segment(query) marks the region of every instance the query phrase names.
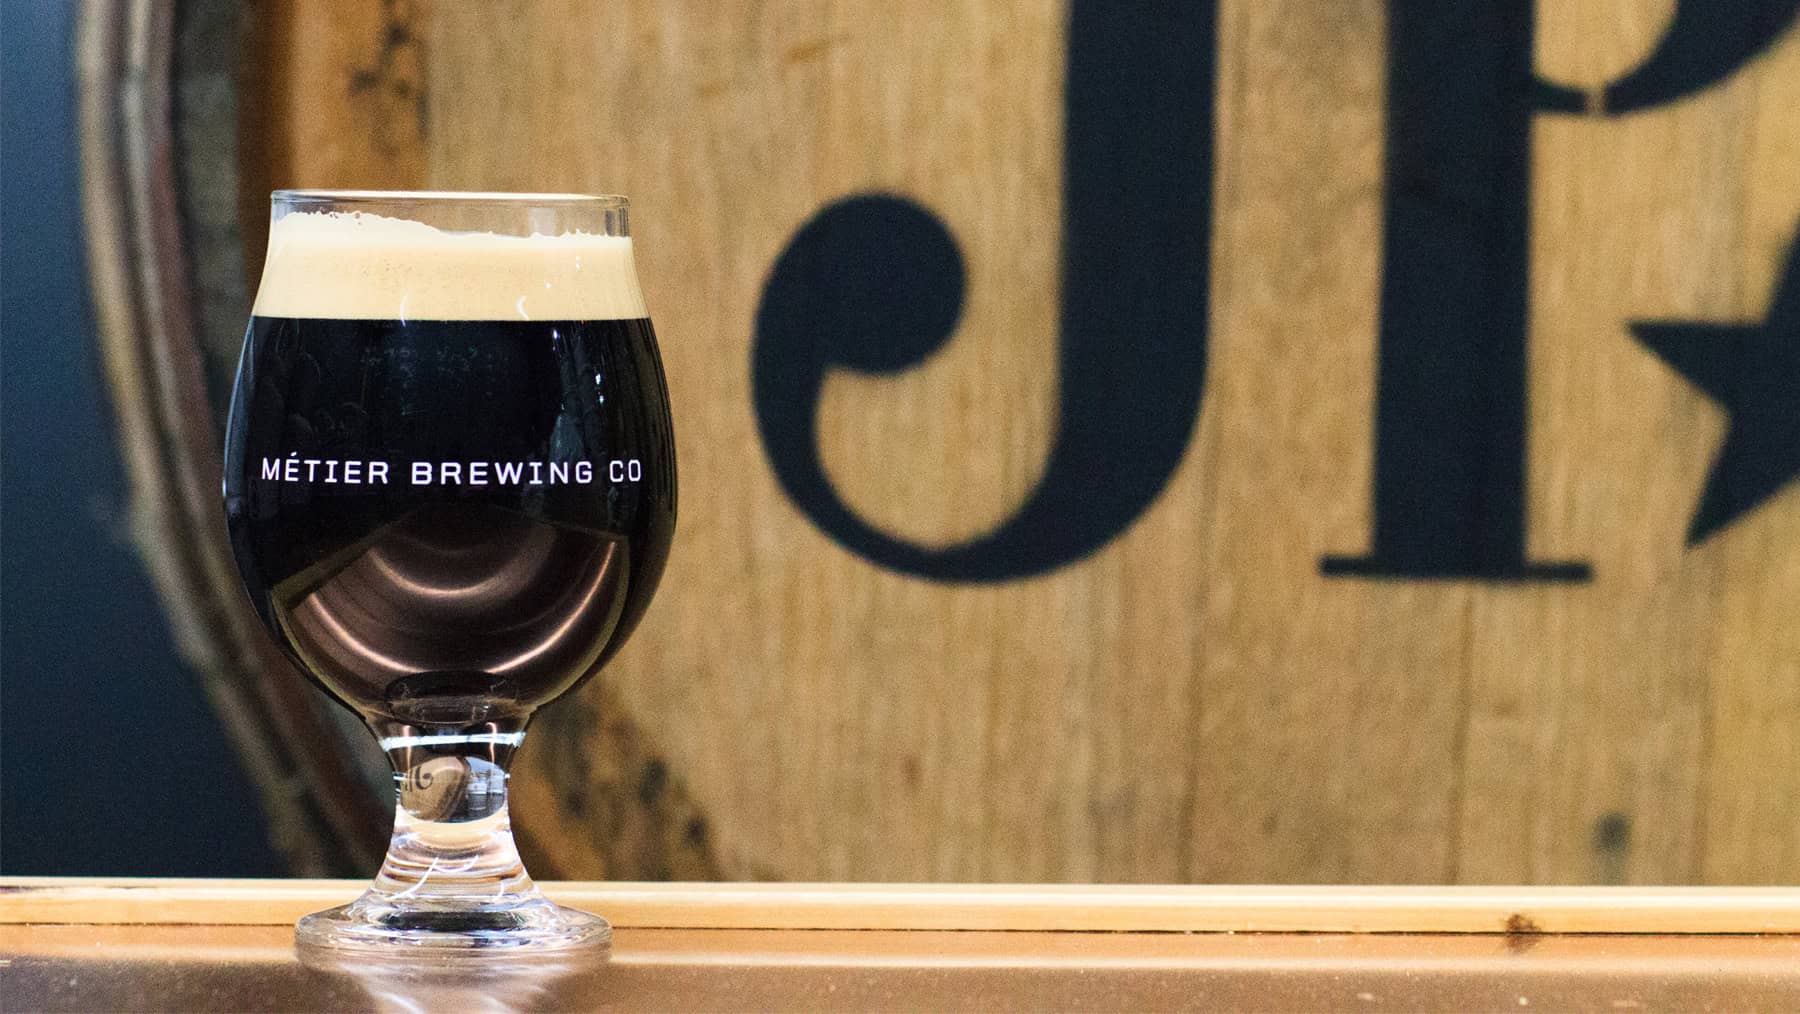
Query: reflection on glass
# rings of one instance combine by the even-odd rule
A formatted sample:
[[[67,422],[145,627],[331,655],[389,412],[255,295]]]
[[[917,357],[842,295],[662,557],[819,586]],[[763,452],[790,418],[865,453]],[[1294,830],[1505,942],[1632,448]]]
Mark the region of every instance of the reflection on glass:
[[[507,773],[533,712],[594,674],[616,653],[644,612],[663,568],[673,531],[677,488],[665,381],[633,266],[625,200],[581,196],[277,191],[268,256],[241,359],[227,436],[225,504],[239,571],[264,624],[306,675],[365,719],[393,763],[399,799],[390,851],[371,889],[352,904],[302,919],[298,937],[306,947],[555,950],[604,943],[609,933],[602,919],[549,903],[530,881],[514,847],[507,806]]]
[[[319,993],[342,994],[346,990],[326,988],[346,982],[367,995],[374,1010],[396,1014],[427,1012],[465,1012],[469,1014],[504,1014],[551,1009],[587,1009],[606,996],[605,979],[608,953],[607,947],[451,954],[405,952],[377,962],[338,947],[299,946],[296,953],[309,974],[326,981],[314,985]]]

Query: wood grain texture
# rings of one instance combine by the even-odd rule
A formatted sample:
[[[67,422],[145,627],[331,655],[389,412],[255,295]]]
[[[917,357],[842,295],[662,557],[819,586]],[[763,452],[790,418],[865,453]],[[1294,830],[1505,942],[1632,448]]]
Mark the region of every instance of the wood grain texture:
[[[614,926],[628,928],[952,930],[1167,932],[1471,933],[1525,935],[1569,933],[1706,934],[1800,934],[1800,889],[1742,888],[1550,888],[1112,885],[562,883],[543,885],[554,900],[603,914]],[[13,878],[0,881],[0,924],[116,924],[285,925],[312,911],[346,902],[365,886],[353,881]]]
[[[424,117],[422,28],[431,6],[426,0],[388,0],[349,4],[323,0],[271,0],[246,9],[240,44],[239,161],[247,178],[239,196],[249,277],[257,278],[267,238],[269,188],[416,189],[424,184]]]
[[[1220,13],[1210,354],[1204,410],[1182,468],[1132,530],[1087,560],[1039,578],[993,586],[939,585],[878,570],[824,538],[779,490],[757,438],[748,371],[753,322],[768,270],[798,227],[831,200],[875,189],[911,197],[948,223],[968,263],[966,310],[955,338],[919,368],[891,376],[832,375],[819,410],[822,461],[845,500],[873,523],[927,545],[984,532],[1019,504],[1041,472],[1052,424],[1071,397],[1056,376],[1066,9],[1043,0],[773,0],[724,4],[511,0],[503,3],[261,8],[272,72],[256,129],[271,136],[245,176],[275,184],[629,193],[638,255],[674,398],[684,503],[675,553],[649,617],[605,676],[543,716],[517,772],[519,827],[556,874],[837,880],[1656,883],[1792,883],[1800,873],[1800,635],[1787,619],[1800,599],[1800,499],[1790,490],[1693,550],[1683,535],[1724,428],[1720,410],[1631,337],[1632,319],[1759,320],[1800,211],[1800,39],[1791,36],[1721,85],[1673,105],[1621,117],[1541,115],[1532,124],[1528,549],[1533,558],[1590,560],[1592,582],[1551,586],[1323,578],[1319,559],[1368,547],[1382,234],[1387,6],[1379,1],[1223,0]],[[1539,6],[1539,72],[1590,94],[1640,61],[1669,23],[1672,1],[1574,0]]]
[[[1127,536],[1078,566],[1006,587],[943,587],[879,572],[833,546],[787,505],[761,461],[747,392],[750,327],[765,272],[791,232],[821,205],[853,191],[892,190],[924,202],[954,229],[970,265],[968,312],[955,340],[919,369],[892,378],[833,377],[820,410],[823,460],[846,500],[879,524],[929,545],[980,532],[1018,503],[1036,476],[1058,400],[1053,370],[1064,13],[1043,3],[934,3],[930,13],[871,3],[451,7],[434,12],[427,95],[432,186],[614,189],[634,195],[641,264],[674,385],[686,492],[680,544],[657,607],[610,677],[715,818],[715,837],[744,869],[779,877],[1251,881],[1781,882],[1797,872],[1795,653],[1775,627],[1795,595],[1794,498],[1785,496],[1691,553],[1681,537],[1721,429],[1717,410],[1629,337],[1632,318],[1756,319],[1794,220],[1795,44],[1688,102],[1626,117],[1543,116],[1534,125],[1529,507],[1533,556],[1592,560],[1594,582],[1560,586],[1380,583],[1321,579],[1316,561],[1366,544],[1381,217],[1385,12],[1376,0],[1326,5],[1227,1],[1221,11],[1211,365],[1201,425],[1181,472]],[[1589,91],[1643,59],[1673,7],[1574,2],[1541,12],[1539,62],[1545,74]]]
[[[676,411],[685,492],[680,543],[649,621],[607,677],[698,791],[727,857],[752,876],[1082,879],[1098,875],[1087,786],[1095,776],[1086,733],[1064,734],[1089,722],[1106,644],[1081,662],[1036,635],[1051,625],[1090,631],[1120,613],[1111,602],[1090,600],[1087,584],[952,591],[876,572],[821,540],[774,487],[748,414],[748,330],[763,274],[791,230],[827,199],[871,186],[922,196],[969,232],[975,289],[969,321],[985,335],[870,404],[877,420],[852,424],[875,452],[875,424],[908,439],[907,420],[929,418],[942,397],[982,398],[984,411],[959,414],[952,425],[1005,426],[1010,403],[1044,397],[1054,309],[1054,247],[1021,243],[1034,221],[1055,220],[1056,135],[1043,135],[1004,155],[997,175],[985,163],[1037,122],[1030,111],[1059,103],[1055,63],[1061,12],[1038,5],[945,7],[943,32],[914,33],[906,9],[856,4],[678,6],[529,4],[442,11],[429,45],[432,186],[615,190],[632,194],[640,265],[658,324]],[[947,431],[908,447],[831,460],[836,469],[908,476],[905,511],[929,538],[964,532],[956,499],[932,495],[929,487],[972,488],[983,512],[1003,513],[1033,475],[1004,491],[987,490],[988,476],[1008,466],[1004,439],[958,448]],[[1186,783],[1178,762],[1138,757],[1141,770],[1166,772],[1160,840],[1171,840]],[[561,37],[568,58],[517,61],[516,40]],[[1015,179],[1025,201],[997,200],[974,180]],[[938,96],[973,88],[986,89],[940,122]],[[1031,363],[1041,393],[994,386]],[[851,414],[857,392],[831,390],[825,414]],[[1030,330],[1007,327],[1007,298],[1029,306]],[[1166,852],[1140,877],[1173,877]],[[943,173],[964,173],[972,185],[942,191]],[[1012,92],[1024,72],[1034,83],[1027,104]],[[520,799],[522,826],[547,818]]]
[[[1700,775],[1698,882],[1792,884],[1800,878],[1800,718],[1800,626],[1793,619],[1800,596],[1800,555],[1793,534],[1800,531],[1800,497],[1790,490],[1764,505],[1756,518],[1721,535],[1713,552],[1722,571],[1706,656],[1706,753]],[[1800,103],[1793,91],[1800,78],[1800,49],[1791,33],[1787,43],[1757,68],[1756,88],[1741,99],[1744,137],[1738,246],[1730,274],[1738,281],[1729,317],[1754,321],[1764,314],[1783,257],[1800,228]]]
[[[1794,85],[1800,50],[1790,41],[1720,86],[1678,105],[1618,118],[1540,117],[1535,127],[1531,360],[1532,550],[1547,559],[1583,555],[1594,564],[1593,583],[1490,591],[1476,597],[1473,627],[1460,878],[1468,881],[1553,883],[1792,882],[1797,869],[1780,846],[1769,859],[1740,848],[1743,834],[1791,842],[1800,829],[1796,799],[1792,648],[1773,627],[1753,633],[1751,613],[1792,611],[1796,560],[1794,498],[1781,496],[1700,547],[1685,547],[1684,534],[1724,428],[1718,408],[1631,338],[1629,320],[1758,321],[1800,210],[1791,187],[1778,186],[1755,163],[1758,136],[1791,137],[1800,127]],[[1560,80],[1597,81],[1620,70],[1591,62],[1594,46],[1642,53],[1656,28],[1630,16],[1575,18],[1577,5],[1555,5],[1565,13],[1546,22],[1539,36],[1539,66]],[[1781,95],[1784,123],[1765,122],[1759,110],[1770,93]],[[1760,236],[1745,232],[1753,214],[1762,219]],[[1617,13],[1614,5],[1594,4],[1588,12]],[[1771,794],[1770,770],[1787,787]]]
[[[1199,442],[1156,513],[1182,518],[1183,528],[1156,535],[1134,530],[1126,544],[1147,554],[1133,579],[1194,596],[1196,620],[1190,859],[1182,877],[1214,881],[1290,880],[1430,882],[1454,878],[1450,812],[1456,786],[1470,590],[1467,586],[1322,579],[1318,561],[1327,554],[1359,552],[1369,535],[1376,294],[1380,286],[1385,59],[1382,3],[1320,5],[1302,2],[1227,4],[1222,11],[1212,362]],[[1200,547],[1179,569],[1157,564],[1162,546],[1186,543]]]

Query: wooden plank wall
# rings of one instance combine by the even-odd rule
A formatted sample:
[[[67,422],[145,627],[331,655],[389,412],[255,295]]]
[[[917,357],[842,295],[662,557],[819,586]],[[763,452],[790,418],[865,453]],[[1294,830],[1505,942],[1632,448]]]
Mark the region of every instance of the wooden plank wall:
[[[920,368],[888,377],[832,376],[819,412],[824,464],[845,500],[870,521],[920,542],[946,544],[987,530],[1018,505],[1039,475],[1061,399],[1055,366],[1066,10],[1044,0],[935,0],[927,6],[839,0],[715,4],[547,2],[390,4],[381,17],[335,23],[292,37],[290,143],[277,183],[629,193],[640,266],[674,395],[683,496],[677,550],[649,618],[604,678],[667,766],[641,773],[576,762],[597,735],[595,686],[547,714],[520,765],[520,819],[562,875],[602,875],[585,794],[655,793],[671,771],[706,817],[696,828],[735,876],[854,880],[1778,883],[1800,876],[1800,500],[1790,491],[1692,551],[1683,536],[1725,422],[1719,408],[1629,336],[1628,319],[1759,320],[1800,210],[1800,38],[1790,37],[1727,82],[1690,100],[1627,118],[1539,117],[1532,126],[1529,549],[1533,558],[1589,560],[1588,583],[1373,582],[1320,576],[1320,558],[1364,550],[1369,533],[1386,92],[1386,7],[1378,0],[1223,0],[1219,44],[1210,356],[1203,415],[1180,471],[1134,528],[1090,559],[1039,578],[982,587],[933,584],[878,569],[826,539],[781,493],[759,443],[749,390],[753,318],[769,269],[797,228],[826,203],[855,191],[892,190],[923,203],[950,224],[969,264],[965,312],[956,338]],[[1539,72],[1592,89],[1639,62],[1668,24],[1670,1],[1560,0],[1539,6]],[[416,152],[345,156],[333,139],[380,137],[379,110],[342,80],[391,59],[396,20],[419,75]],[[301,58],[315,44],[369,52],[312,69]]]

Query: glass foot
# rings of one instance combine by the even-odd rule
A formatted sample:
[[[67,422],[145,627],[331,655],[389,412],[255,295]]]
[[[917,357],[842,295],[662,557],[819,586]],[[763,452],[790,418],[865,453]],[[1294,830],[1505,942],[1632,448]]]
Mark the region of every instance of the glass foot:
[[[390,955],[400,952],[444,954],[496,951],[537,954],[607,948],[611,939],[611,926],[599,916],[555,904],[534,891],[485,904],[450,903],[446,900],[395,897],[371,890],[352,903],[302,917],[296,927],[296,942],[303,948],[374,951]]]

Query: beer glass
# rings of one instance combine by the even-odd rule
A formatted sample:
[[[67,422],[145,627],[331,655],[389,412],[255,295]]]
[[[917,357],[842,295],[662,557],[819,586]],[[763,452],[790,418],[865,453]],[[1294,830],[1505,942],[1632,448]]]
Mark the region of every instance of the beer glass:
[[[353,903],[301,919],[296,936],[303,945],[385,951],[553,950],[604,943],[611,933],[603,919],[548,902],[530,880],[516,852],[507,809],[508,770],[534,711],[591,677],[617,652],[644,613],[665,563],[676,518],[676,469],[665,379],[634,269],[625,198],[586,195],[276,191],[268,252],[239,367],[227,431],[224,500],[235,560],[258,615],[286,655],[316,684],[363,719],[392,763],[398,799],[389,852],[371,888]]]

